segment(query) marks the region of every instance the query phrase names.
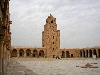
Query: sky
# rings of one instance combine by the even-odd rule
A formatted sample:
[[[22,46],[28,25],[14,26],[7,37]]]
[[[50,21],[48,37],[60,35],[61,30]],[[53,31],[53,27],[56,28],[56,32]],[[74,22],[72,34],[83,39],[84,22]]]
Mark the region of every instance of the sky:
[[[82,48],[89,47],[100,46],[100,0],[10,0],[10,20],[12,21],[11,30],[12,34],[11,41],[12,46],[23,46],[42,47],[42,32],[44,29],[44,25],[46,24],[46,20],[49,15],[51,14],[56,18],[57,28],[59,31],[60,29],[60,48]]]

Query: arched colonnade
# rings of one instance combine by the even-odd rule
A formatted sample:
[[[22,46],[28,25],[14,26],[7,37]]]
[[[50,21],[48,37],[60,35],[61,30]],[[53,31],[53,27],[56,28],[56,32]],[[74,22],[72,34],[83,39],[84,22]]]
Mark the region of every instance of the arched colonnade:
[[[11,57],[38,57],[36,58],[41,57],[45,57],[45,50],[43,49],[12,49],[11,53]]]
[[[74,57],[74,54],[69,52],[70,51],[62,51],[61,54],[61,58],[65,58]]]
[[[96,55],[96,57],[100,57],[100,49],[96,49],[92,48],[94,49],[84,49],[80,50],[79,58],[80,57],[93,57],[91,56]]]

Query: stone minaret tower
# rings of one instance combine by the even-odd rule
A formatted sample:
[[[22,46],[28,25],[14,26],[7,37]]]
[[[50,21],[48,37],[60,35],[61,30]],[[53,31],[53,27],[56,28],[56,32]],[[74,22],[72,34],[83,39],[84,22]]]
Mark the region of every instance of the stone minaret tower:
[[[46,20],[46,24],[44,26],[44,31],[42,33],[42,47],[46,47],[47,49],[46,55],[44,56],[48,57],[52,57],[57,56],[58,53],[60,49],[60,30],[57,30],[56,18],[54,18],[50,13],[50,17],[49,15],[48,18]]]

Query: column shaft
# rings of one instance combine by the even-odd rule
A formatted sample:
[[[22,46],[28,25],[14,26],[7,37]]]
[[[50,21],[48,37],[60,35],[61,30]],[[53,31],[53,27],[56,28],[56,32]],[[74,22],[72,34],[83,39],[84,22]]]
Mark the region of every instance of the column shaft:
[[[19,57],[19,50],[17,50],[17,57]]]
[[[24,57],[26,57],[26,50],[24,50]]]
[[[31,50],[31,56],[29,57],[33,57],[33,50]]]
[[[2,75],[2,64],[3,52],[3,43],[4,42],[0,41],[0,75]]]

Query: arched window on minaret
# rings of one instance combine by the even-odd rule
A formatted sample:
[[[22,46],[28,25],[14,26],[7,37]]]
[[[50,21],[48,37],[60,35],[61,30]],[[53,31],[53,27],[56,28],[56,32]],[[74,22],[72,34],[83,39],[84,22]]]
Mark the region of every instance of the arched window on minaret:
[[[53,38],[54,40],[54,35]]]
[[[53,20],[50,22],[53,23]]]
[[[54,45],[54,42],[53,43]]]

